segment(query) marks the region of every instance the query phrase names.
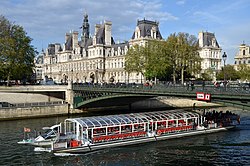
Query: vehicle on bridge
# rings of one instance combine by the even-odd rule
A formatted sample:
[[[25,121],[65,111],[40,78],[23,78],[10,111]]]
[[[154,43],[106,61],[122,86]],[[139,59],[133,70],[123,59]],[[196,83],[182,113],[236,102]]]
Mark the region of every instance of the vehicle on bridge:
[[[82,153],[113,147],[129,145],[176,138],[195,135],[217,132],[227,130],[235,127],[239,116],[230,112],[222,113],[224,112],[211,112],[207,113],[203,112],[202,115],[198,112],[181,110],[168,110],[166,111],[162,111],[138,113],[92,117],[72,118],[66,119],[63,126],[64,132],[61,132],[59,137],[55,141],[51,141],[50,148],[39,148],[39,152],[42,150],[52,152],[56,155],[62,155]]]

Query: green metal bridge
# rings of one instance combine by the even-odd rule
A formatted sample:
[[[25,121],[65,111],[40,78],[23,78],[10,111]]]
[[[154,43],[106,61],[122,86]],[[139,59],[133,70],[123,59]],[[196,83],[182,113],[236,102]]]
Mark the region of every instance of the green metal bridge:
[[[250,109],[250,89],[243,88],[239,87],[225,87],[216,88],[212,86],[201,86],[197,85],[193,87],[187,87],[179,85],[175,86],[158,85],[151,87],[147,87],[143,85],[101,85],[73,85],[72,89],[74,93],[74,108],[89,107],[96,107],[115,106],[128,105],[134,102],[158,96],[166,96],[186,98],[196,99],[196,92],[200,92],[207,93],[211,94],[211,101],[229,106],[240,107],[244,109]]]
[[[201,92],[211,94],[211,101],[216,103],[220,103],[229,106],[239,107],[245,109],[250,110],[250,87],[231,86],[229,87],[215,87],[212,85],[205,85],[207,86],[197,85],[191,87],[179,85],[172,85],[158,84],[151,87],[137,84],[122,84],[116,85],[112,84],[100,85],[87,85],[89,84],[75,85],[70,84],[68,85],[49,85],[43,86],[39,85],[33,86],[18,86],[8,87],[0,86],[0,92],[19,93],[38,93],[55,97],[60,98],[66,102],[70,104],[71,108],[96,108],[101,107],[124,106],[129,106],[134,102],[143,100],[159,96],[164,96],[184,98],[196,99],[196,93]]]

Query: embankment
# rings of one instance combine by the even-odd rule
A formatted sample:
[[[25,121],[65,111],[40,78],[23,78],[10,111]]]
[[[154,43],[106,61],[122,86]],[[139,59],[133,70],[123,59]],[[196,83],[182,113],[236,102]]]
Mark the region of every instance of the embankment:
[[[51,106],[37,107],[19,108],[0,108],[0,120],[9,120],[33,118],[41,117],[56,116],[65,115],[69,114],[69,111],[67,103],[62,105]]]

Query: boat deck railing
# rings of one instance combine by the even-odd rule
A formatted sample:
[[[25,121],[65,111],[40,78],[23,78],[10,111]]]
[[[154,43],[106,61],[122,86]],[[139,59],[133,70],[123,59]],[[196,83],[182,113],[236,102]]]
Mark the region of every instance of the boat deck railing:
[[[113,135],[110,135],[102,136],[95,137],[91,140],[95,143],[97,142],[108,141],[122,139],[130,138],[139,137],[146,136],[147,133],[144,131],[139,131],[137,132],[125,133]]]

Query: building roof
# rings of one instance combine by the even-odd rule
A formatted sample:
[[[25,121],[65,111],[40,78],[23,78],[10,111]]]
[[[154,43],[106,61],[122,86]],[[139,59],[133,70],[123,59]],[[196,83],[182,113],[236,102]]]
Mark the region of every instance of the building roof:
[[[96,37],[96,44],[105,44],[105,26],[103,23],[97,32]],[[111,35],[111,44],[115,44],[113,37]]]
[[[48,55],[54,55],[55,53],[55,44],[49,44],[47,49]]]
[[[137,21],[137,25],[139,28],[141,33],[140,34],[141,36],[139,37],[151,37],[151,29],[154,27],[156,27],[156,38],[158,39],[162,39],[161,33],[160,33],[158,25],[159,25],[159,23],[155,21],[151,21],[147,20],[144,19],[144,20]],[[132,38],[133,39],[135,39],[135,33],[134,31]]]
[[[203,46],[201,47],[210,46],[215,47],[213,46],[220,48],[218,47],[220,47],[217,41],[214,33],[207,32],[203,32]],[[213,44],[214,41],[214,45]]]
[[[65,50],[72,50],[72,43],[73,45],[72,41],[73,43],[72,39],[73,41],[72,37],[73,38],[71,33],[67,40],[65,44]]]
[[[118,47],[121,47],[119,48],[124,49],[126,46],[129,47],[129,44],[127,40],[126,42],[117,44],[113,44],[111,47],[115,49],[113,50],[118,50]]]
[[[93,45],[93,39],[92,38],[88,38],[86,42],[81,40],[82,41],[79,41],[80,48],[81,47],[88,48],[86,47]]]

